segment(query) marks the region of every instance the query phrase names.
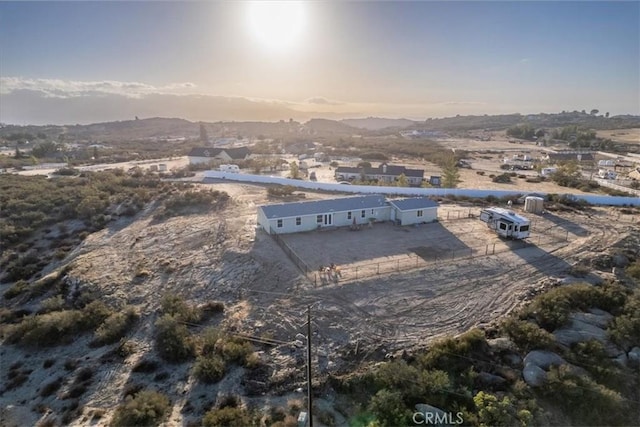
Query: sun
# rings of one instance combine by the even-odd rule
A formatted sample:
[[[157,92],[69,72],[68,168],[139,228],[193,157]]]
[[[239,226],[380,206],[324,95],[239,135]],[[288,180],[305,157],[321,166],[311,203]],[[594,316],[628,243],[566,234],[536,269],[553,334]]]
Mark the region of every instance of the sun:
[[[255,1],[248,4],[248,19],[251,32],[257,41],[265,48],[272,51],[288,51],[300,41],[305,25],[305,12],[303,2],[287,1]]]

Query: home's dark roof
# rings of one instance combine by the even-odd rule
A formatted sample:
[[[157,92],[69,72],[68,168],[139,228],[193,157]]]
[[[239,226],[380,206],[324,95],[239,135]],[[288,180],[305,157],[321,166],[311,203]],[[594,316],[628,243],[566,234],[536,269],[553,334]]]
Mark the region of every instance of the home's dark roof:
[[[424,170],[414,169],[408,169],[404,166],[386,165],[386,172],[383,172],[383,164],[375,168],[371,167],[364,167],[364,175],[380,175],[399,176],[403,174],[408,177],[414,177],[423,178],[424,174]],[[335,171],[338,173],[348,173],[357,174],[363,172],[363,168],[353,167],[337,167]]]
[[[195,147],[189,152],[188,156],[193,157],[215,157],[224,151],[228,155],[233,159],[243,159],[251,153],[248,147],[224,148],[200,147]]]
[[[266,217],[270,219],[322,214],[326,213],[352,211],[384,207],[386,203],[385,197],[381,195],[368,195],[364,196],[360,196],[332,199],[313,201],[268,205],[260,206],[259,209],[262,209]]]
[[[423,198],[410,198],[404,199],[390,200],[391,204],[401,211],[405,211],[423,209],[438,207],[438,203],[428,198],[421,197]]]
[[[554,153],[548,153],[549,159],[556,161],[568,161],[573,160],[578,161],[578,156],[580,156],[580,161],[593,161],[594,157],[592,153],[579,153],[573,152],[569,153],[558,152]]]

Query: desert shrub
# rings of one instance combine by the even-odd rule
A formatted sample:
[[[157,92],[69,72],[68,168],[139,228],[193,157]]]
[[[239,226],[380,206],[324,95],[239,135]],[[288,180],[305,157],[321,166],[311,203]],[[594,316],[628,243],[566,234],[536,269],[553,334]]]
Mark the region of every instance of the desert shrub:
[[[23,293],[28,289],[29,285],[28,281],[23,280],[19,280],[7,290],[5,292],[3,295],[5,299],[9,300],[14,298],[19,295]]]
[[[59,311],[65,308],[66,303],[61,295],[58,295],[45,299],[40,303],[39,313],[46,313],[55,311]]]
[[[291,196],[296,189],[296,187],[289,185],[279,185],[275,186],[272,186],[267,189],[267,194],[272,197],[286,197]]]
[[[610,311],[620,307],[624,302],[626,298],[624,290],[618,285],[611,284],[598,287],[585,284],[573,284],[553,289],[546,293],[538,296],[523,310],[522,317],[535,319],[538,324],[548,331],[552,331],[566,324],[570,311],[583,310],[595,307]]]
[[[628,276],[638,281],[640,281],[640,259],[630,264],[626,267],[625,272]],[[6,295],[5,293],[5,297],[6,299]]]
[[[436,369],[451,373],[459,373],[468,369],[469,365],[467,357],[472,356],[479,358],[484,356],[488,350],[488,346],[485,339],[483,332],[478,329],[473,329],[455,338],[447,338],[434,342],[425,354],[419,355],[417,359],[420,366],[425,369]]]
[[[40,390],[39,395],[42,397],[46,397],[51,395],[57,391],[58,390],[59,390],[62,385],[63,381],[63,377],[58,377],[58,378],[50,382],[45,384]]]
[[[473,400],[476,408],[479,425],[484,426],[490,426],[517,425],[528,426],[533,419],[533,416],[530,411],[523,409],[518,411],[511,398],[505,396],[500,399],[491,394],[481,391],[474,396]]]
[[[183,362],[193,357],[195,352],[195,347],[187,328],[175,318],[171,315],[165,314],[155,323],[155,347],[161,357],[165,360],[172,363],[178,363]]]
[[[142,359],[132,368],[132,372],[137,373],[152,373],[156,371],[160,366],[158,362],[154,360],[146,359]]]
[[[238,337],[226,337],[218,342],[217,352],[224,358],[224,360],[230,363],[245,364],[246,358],[253,353],[253,346],[248,341]]]
[[[576,264],[569,269],[569,274],[575,277],[582,278],[586,277],[590,272],[590,268],[586,265]]]
[[[125,336],[128,331],[137,320],[139,316],[136,310],[132,307],[128,307],[122,311],[114,313],[107,317],[101,325],[97,329],[94,334],[94,339],[92,344],[97,345],[101,345],[115,343]]]
[[[398,392],[394,392],[384,389],[377,392],[370,401],[369,405],[369,409],[374,415],[380,426],[397,426],[410,425],[411,416],[412,412],[408,408],[402,399],[402,395]]]
[[[155,391],[147,390],[138,392],[133,398],[127,398],[125,403],[119,406],[116,410],[110,425],[114,427],[153,426],[157,425],[163,420],[170,409],[170,400],[163,394]]]
[[[476,174],[481,176],[485,175],[485,171],[476,171]]]
[[[503,330],[522,351],[527,352],[536,349],[552,349],[555,345],[555,337],[549,332],[541,328],[537,324],[525,320],[521,320],[514,318],[509,318],[502,322],[501,326]]]
[[[552,367],[547,375],[547,380],[543,387],[543,395],[545,396],[577,425],[627,425],[633,424],[632,415],[628,410],[628,404],[620,394],[597,383],[587,376],[578,376],[571,374],[568,365],[563,365],[559,367]]]
[[[227,203],[230,198],[227,193],[216,190],[209,190],[191,191],[192,190],[172,195],[165,200],[163,208],[158,214],[158,218],[164,218],[173,216],[199,212],[204,210],[217,209],[223,208]]]
[[[499,183],[510,183],[511,181],[511,174],[507,173],[503,173],[492,178],[492,182]]]
[[[622,309],[622,313],[613,320],[608,329],[609,335],[613,341],[624,348],[628,349],[640,343],[640,291],[636,291],[634,294],[628,297]]]
[[[225,362],[223,358],[214,354],[215,355],[199,356],[197,359],[194,368],[194,373],[196,377],[199,380],[205,383],[216,383],[224,377],[225,373]]]
[[[68,343],[73,336],[82,330],[83,315],[81,311],[77,310],[65,310],[51,313],[28,317],[18,324],[9,326],[6,331],[5,337],[7,343],[38,347],[47,346],[51,346]]]
[[[592,376],[595,380],[604,385],[615,390],[620,390],[624,388],[628,379],[628,375],[621,367],[618,363],[609,358],[604,345],[598,341],[594,340],[577,343],[571,346],[571,350],[568,354],[568,361],[572,363],[585,368]]]
[[[201,312],[198,308],[190,306],[181,296],[174,294],[165,294],[161,301],[161,312],[172,316],[182,322],[195,323],[199,323],[201,319]]]
[[[240,407],[234,407],[229,406],[221,408],[209,410],[202,419],[202,427],[248,427],[256,424],[255,421],[247,410]]]
[[[56,361],[55,359],[51,358],[47,359],[43,362],[43,368],[46,369],[47,369],[55,365]]]

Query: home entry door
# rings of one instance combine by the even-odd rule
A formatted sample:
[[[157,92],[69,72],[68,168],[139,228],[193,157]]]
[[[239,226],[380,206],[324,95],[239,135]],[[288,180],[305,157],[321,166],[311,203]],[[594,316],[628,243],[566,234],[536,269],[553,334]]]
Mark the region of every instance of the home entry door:
[[[332,220],[333,214],[324,214],[323,223],[326,226],[332,225]]]

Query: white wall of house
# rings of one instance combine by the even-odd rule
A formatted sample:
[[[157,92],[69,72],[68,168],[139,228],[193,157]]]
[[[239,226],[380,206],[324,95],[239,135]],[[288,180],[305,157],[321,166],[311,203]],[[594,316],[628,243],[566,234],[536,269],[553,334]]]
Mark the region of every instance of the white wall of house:
[[[188,156],[190,164],[205,164],[217,161],[229,162],[229,161],[233,160],[225,151],[221,151],[218,155],[210,157],[194,156]]]
[[[396,217],[398,221],[399,219],[401,225],[406,225],[417,224],[427,222],[434,222],[437,218],[437,210],[436,206],[431,208],[427,208],[412,210],[401,211],[397,210]]]
[[[278,234],[283,234],[310,231],[324,228],[352,226],[355,218],[356,224],[367,224],[371,218],[375,218],[375,221],[388,221],[390,217],[391,206],[380,207],[337,212],[325,212],[316,214],[279,218],[266,218],[262,209],[258,208],[258,224],[268,233],[274,232]]]

